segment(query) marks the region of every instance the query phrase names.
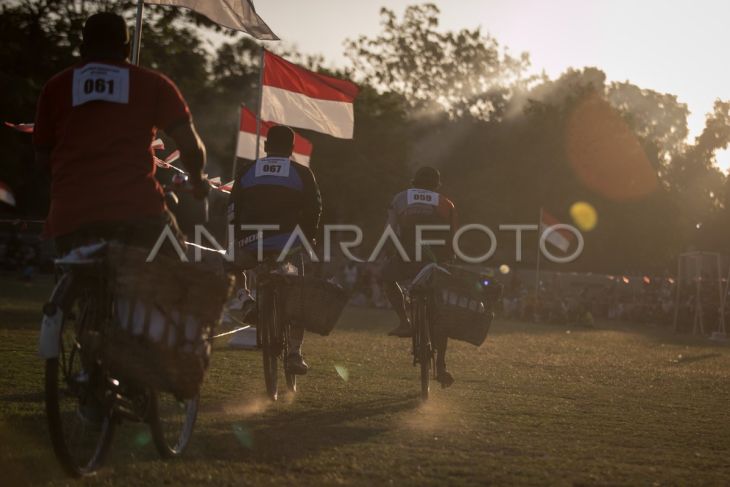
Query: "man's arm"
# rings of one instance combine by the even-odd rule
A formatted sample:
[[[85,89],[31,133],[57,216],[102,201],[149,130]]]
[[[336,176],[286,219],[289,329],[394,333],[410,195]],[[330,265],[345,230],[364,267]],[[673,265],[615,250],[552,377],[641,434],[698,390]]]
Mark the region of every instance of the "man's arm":
[[[304,186],[305,198],[305,206],[302,213],[303,218],[302,225],[302,229],[309,240],[313,240],[319,227],[320,219],[322,211],[322,203],[320,190],[312,172],[309,168],[305,168],[305,182]]]
[[[203,172],[206,162],[206,149],[194,126],[189,108],[178,88],[171,80],[161,74],[158,79],[158,90],[155,126],[164,130],[166,134],[174,139],[179,149],[182,162],[189,174],[190,181],[194,189],[194,195],[199,198],[205,197],[210,189]]]

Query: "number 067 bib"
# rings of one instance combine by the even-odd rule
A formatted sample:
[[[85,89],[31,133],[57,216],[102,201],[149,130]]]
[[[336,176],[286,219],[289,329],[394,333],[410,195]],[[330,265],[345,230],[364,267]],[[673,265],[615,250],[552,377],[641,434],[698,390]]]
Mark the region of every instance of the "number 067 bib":
[[[78,106],[91,101],[103,101],[123,104],[127,104],[129,99],[129,68],[96,63],[91,63],[74,70],[72,89],[72,106]]]

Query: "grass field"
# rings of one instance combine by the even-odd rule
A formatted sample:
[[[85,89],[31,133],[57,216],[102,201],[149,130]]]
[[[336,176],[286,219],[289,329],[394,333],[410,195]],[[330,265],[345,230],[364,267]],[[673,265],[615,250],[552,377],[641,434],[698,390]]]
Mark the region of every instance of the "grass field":
[[[448,390],[435,389],[426,405],[418,399],[417,371],[410,365],[409,342],[383,336],[395,320],[387,311],[348,309],[331,337],[306,336],[305,354],[313,369],[300,382],[301,392],[273,404],[265,399],[259,353],[217,349],[204,390],[200,417],[190,449],[184,461],[160,462],[144,425],[124,423],[115,438],[107,467],[84,485],[329,485],[336,484],[391,485],[577,484],[581,485],[730,484],[730,348],[705,341],[680,338],[643,326],[618,326],[599,323],[594,330],[497,321],[487,342],[479,349],[459,342],[451,345],[449,365],[458,382]],[[52,456],[43,412],[42,363],[35,355],[39,310],[50,289],[49,280],[27,284],[4,277],[0,287],[0,485],[79,483],[65,478]]]

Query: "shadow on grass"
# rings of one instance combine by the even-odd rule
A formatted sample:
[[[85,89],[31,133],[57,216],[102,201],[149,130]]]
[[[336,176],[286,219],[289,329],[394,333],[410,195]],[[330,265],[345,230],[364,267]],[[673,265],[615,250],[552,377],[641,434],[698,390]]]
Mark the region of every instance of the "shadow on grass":
[[[324,450],[337,448],[345,445],[363,442],[390,430],[389,422],[383,418],[376,420],[380,416],[385,417],[417,408],[422,403],[417,395],[408,395],[399,398],[370,400],[337,405],[332,408],[291,412],[286,410],[270,414],[265,414],[243,421],[230,420],[217,422],[196,432],[196,447],[189,456],[212,460],[245,460],[276,464],[313,456]]]
[[[54,458],[45,415],[20,416],[12,415],[5,415],[0,423],[0,468],[2,472],[2,485],[17,485],[43,484],[56,480],[67,478]]]

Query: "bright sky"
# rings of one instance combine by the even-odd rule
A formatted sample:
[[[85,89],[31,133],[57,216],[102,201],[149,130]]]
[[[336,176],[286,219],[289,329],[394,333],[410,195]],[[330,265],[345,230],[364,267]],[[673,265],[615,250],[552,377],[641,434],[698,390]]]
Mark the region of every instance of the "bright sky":
[[[431,0],[441,8],[441,27],[448,29],[482,27],[513,53],[530,52],[534,72],[544,71],[553,79],[569,67],[596,66],[603,70],[611,81],[630,81],[639,86],[677,95],[690,109],[689,125],[691,137],[698,135],[704,126],[705,114],[711,111],[715,98],[730,99],[730,61],[727,31],[730,18],[730,0]],[[414,0],[255,0],[257,11],[284,41],[294,44],[303,52],[323,54],[329,63],[344,64],[343,41],[361,34],[371,35],[379,31],[379,10],[383,5],[401,15],[407,5],[421,2]],[[730,149],[718,155],[718,162],[724,170],[730,169]]]

